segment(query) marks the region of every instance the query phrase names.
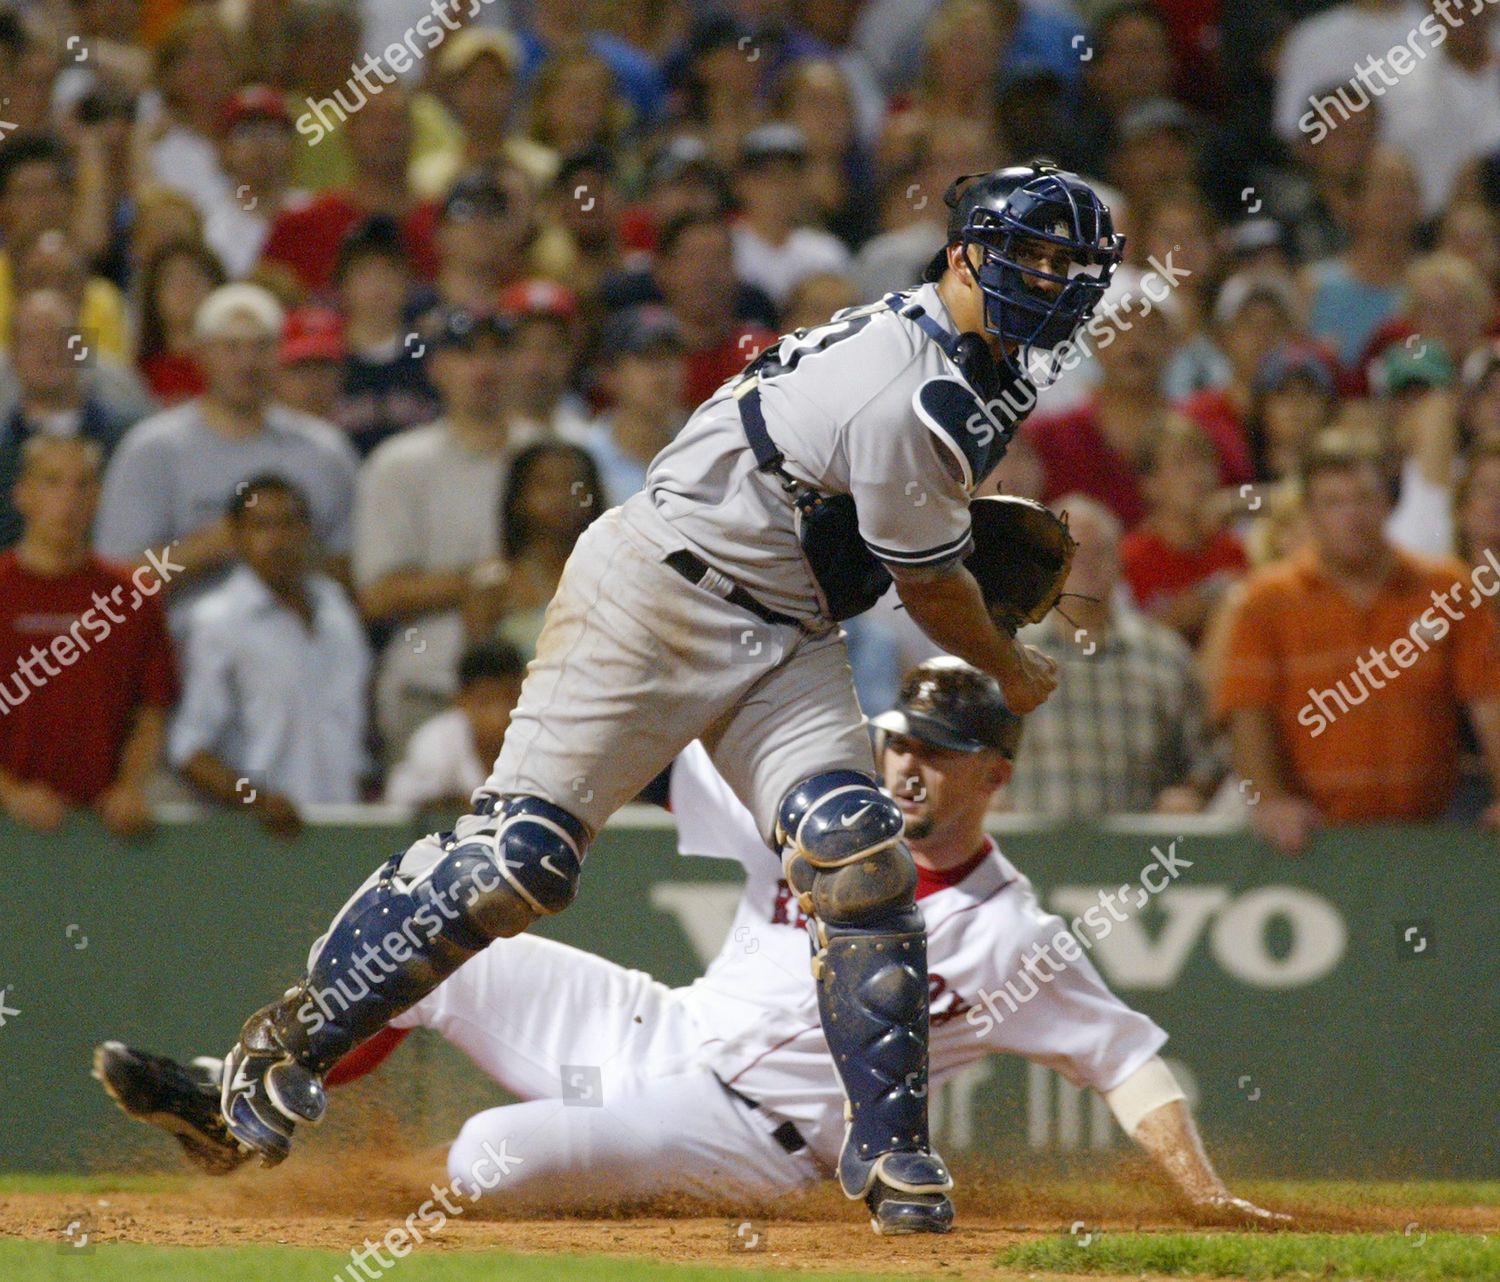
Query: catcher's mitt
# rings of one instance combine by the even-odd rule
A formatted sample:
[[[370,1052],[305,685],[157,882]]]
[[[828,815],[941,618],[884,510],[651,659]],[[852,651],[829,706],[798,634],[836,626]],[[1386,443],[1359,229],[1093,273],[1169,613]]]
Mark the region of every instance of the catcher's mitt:
[[[1013,496],[992,496],[972,501],[970,507],[974,549],[964,562],[979,584],[993,620],[1012,635],[1023,625],[1040,622],[1057,602],[1062,592],[1077,545],[1064,520],[1034,500]]]

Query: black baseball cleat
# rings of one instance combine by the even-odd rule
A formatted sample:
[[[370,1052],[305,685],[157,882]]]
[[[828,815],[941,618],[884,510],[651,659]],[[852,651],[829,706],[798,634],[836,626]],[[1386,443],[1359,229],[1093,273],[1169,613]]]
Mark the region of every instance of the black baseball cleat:
[[[92,1073],[112,1100],[130,1117],[165,1130],[177,1139],[188,1159],[200,1169],[215,1176],[231,1173],[252,1155],[231,1136],[219,1110],[219,1061],[204,1059],[185,1066],[170,1059],[140,1051],[117,1041],[108,1041],[95,1048]]]
[[[899,1190],[877,1181],[865,1198],[871,1213],[871,1225],[876,1233],[884,1236],[923,1233],[948,1233],[952,1227],[955,1213],[952,1201],[943,1193],[912,1193]]]

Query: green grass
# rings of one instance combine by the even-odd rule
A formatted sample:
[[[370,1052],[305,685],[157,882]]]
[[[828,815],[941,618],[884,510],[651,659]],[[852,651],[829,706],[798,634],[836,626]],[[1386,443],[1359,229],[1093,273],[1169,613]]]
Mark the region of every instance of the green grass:
[[[1397,1233],[1317,1234],[1159,1233],[1097,1232],[1085,1247],[1081,1237],[1051,1238],[1010,1248],[996,1258],[997,1265],[1026,1271],[1233,1278],[1256,1282],[1271,1279],[1316,1279],[1320,1282],[1491,1282],[1500,1276],[1500,1242],[1488,1242],[1473,1234],[1443,1233],[1405,1235]]]
[[[162,1248],[122,1245],[101,1246],[81,1251],[33,1242],[0,1241],[0,1276],[8,1282],[192,1282],[328,1282],[348,1277],[348,1253],[276,1247],[206,1248]],[[423,1253],[419,1250],[400,1260],[388,1275],[396,1282],[604,1282],[783,1282],[786,1273],[690,1265],[670,1265],[608,1257],[516,1255],[494,1251]],[[818,1274],[818,1282],[882,1282],[872,1274]]]

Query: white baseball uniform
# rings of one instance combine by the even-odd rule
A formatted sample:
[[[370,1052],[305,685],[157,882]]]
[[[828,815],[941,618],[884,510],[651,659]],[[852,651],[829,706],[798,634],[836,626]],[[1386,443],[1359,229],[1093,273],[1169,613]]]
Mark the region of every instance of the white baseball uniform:
[[[694,743],[672,766],[670,798],[683,852],[740,860],[748,876],[729,935],[702,978],[678,990],[581,950],[526,935],[495,942],[392,1024],[435,1029],[524,1102],[483,1111],[468,1121],[449,1152],[449,1175],[461,1184],[488,1147],[520,1159],[492,1191],[496,1198],[568,1208],[676,1192],[712,1198],[764,1198],[805,1186],[830,1173],[843,1137],[843,1094],[821,1030],[804,921],[770,851],[701,746]],[[1021,956],[1066,928],[1061,919],[1043,910],[1028,880],[990,843],[986,856],[961,881],[921,898],[928,931],[932,1082],[937,1085],[992,1052],[1015,1054],[1057,1070],[1076,1084],[1110,1092],[1154,1057],[1167,1038],[1160,1027],[1116,998],[1084,955],[1026,991]],[[807,1146],[792,1153],[772,1135],[788,1122]],[[979,993],[1004,988],[1022,999],[982,1008]]]

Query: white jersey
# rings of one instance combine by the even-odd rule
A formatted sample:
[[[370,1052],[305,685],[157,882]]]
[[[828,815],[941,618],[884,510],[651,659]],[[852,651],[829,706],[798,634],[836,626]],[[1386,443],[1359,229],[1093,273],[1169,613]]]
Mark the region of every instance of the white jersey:
[[[761,379],[756,389],[771,440],[785,457],[785,471],[824,493],[852,495],[858,511],[860,535],[874,555],[894,569],[939,566],[963,556],[969,546],[969,497],[1002,457],[1014,416],[976,394],[947,352],[911,315],[916,308],[956,341],[952,322],[934,284],[892,298],[901,312],[884,302],[839,312],[829,323],[778,340],[776,370]],[[648,469],[646,496],[625,506],[627,519],[667,551],[686,546],[770,607],[799,619],[819,614],[818,596],[800,548],[792,504],[775,476],[759,472],[741,421],[740,384],[732,379],[703,404]]]
[[[725,943],[702,977],[679,995],[706,1034],[704,1061],[721,1079],[778,1117],[794,1122],[821,1158],[835,1157],[843,1136],[843,1094],[821,1029],[805,919],[782,876],[778,859],[761,840],[751,819],[695,742],[671,768],[670,799],[682,853],[735,858],[745,866],[747,882]],[[1076,1084],[1103,1092],[1113,1089],[1158,1053],[1167,1036],[1153,1021],[1118,1000],[1082,953],[1057,972],[1022,967],[1022,955],[1067,929],[1062,919],[1043,910],[1030,883],[991,842],[988,854],[961,882],[920,899],[928,935],[931,1082],[938,1084],[991,1053],[1016,1054],[1056,1070]]]

